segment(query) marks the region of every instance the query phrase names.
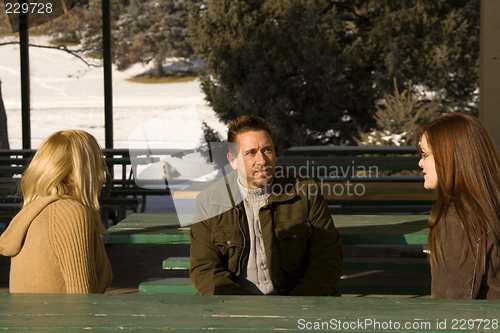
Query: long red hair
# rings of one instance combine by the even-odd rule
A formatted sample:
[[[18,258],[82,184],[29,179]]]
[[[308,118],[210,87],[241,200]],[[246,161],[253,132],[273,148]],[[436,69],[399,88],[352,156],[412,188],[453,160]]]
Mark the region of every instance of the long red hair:
[[[423,128],[417,133],[419,140],[424,134],[434,157],[438,180],[437,189],[437,200],[432,210],[428,224],[430,229],[428,241],[428,248],[430,252],[430,258],[436,265],[445,263],[442,253],[442,240],[446,238],[444,224],[450,207],[454,207],[464,229],[469,250],[472,250],[473,245],[477,244],[477,250],[473,252],[479,265],[484,273],[488,242],[491,238],[500,241],[500,158],[496,147],[490,135],[482,123],[474,116],[462,113],[452,113],[441,116]],[[420,147],[416,146],[420,153]]]

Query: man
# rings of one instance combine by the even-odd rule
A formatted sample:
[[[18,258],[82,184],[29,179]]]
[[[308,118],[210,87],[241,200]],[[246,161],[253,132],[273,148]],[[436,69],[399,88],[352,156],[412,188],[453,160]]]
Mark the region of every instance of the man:
[[[191,227],[191,243],[190,276],[199,294],[258,294],[340,296],[339,292],[335,289],[342,271],[342,253],[341,240],[332,220],[328,207],[319,192],[317,184],[311,180],[280,177],[276,171],[277,160],[272,139],[273,127],[260,117],[244,116],[231,121],[228,127],[228,139],[230,150],[227,156],[233,171],[211,187],[199,194],[196,201],[195,222]]]

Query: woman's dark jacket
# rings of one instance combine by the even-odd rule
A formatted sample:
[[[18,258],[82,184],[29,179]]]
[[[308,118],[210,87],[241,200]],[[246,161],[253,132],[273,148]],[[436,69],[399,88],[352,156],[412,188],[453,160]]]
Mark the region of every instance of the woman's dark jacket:
[[[492,232],[488,235],[488,242],[485,271],[484,275],[475,260],[478,242],[471,243],[474,248],[470,249],[465,234],[464,229],[457,214],[455,209],[451,206],[444,220],[437,223],[444,223],[440,227],[440,234],[443,233],[442,244],[442,248],[444,260],[444,264],[436,265],[431,260],[431,271],[432,275],[431,298],[456,299],[500,299],[500,261],[499,244],[495,242]]]

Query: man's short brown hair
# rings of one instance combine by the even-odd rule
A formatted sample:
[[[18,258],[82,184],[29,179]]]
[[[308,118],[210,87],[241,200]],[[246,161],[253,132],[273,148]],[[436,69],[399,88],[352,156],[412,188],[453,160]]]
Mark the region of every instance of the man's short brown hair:
[[[275,131],[274,126],[262,118],[257,116],[242,116],[232,120],[228,125],[228,133],[227,131],[228,138],[228,142],[236,144],[236,139],[237,135],[243,133],[253,131],[260,131],[262,130],[267,131],[271,138],[274,136]]]

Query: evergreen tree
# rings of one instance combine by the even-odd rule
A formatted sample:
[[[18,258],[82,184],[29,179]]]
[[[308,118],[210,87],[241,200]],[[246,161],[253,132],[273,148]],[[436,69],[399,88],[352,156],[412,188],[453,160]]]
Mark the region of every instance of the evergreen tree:
[[[378,87],[377,96],[390,93],[393,87],[393,78],[397,79],[400,91],[408,86],[408,82],[412,81],[418,90],[432,91],[438,96],[447,112],[458,111],[477,113],[478,109],[480,24],[480,0],[438,0],[432,1],[420,0],[402,1],[380,0],[360,0],[355,7],[361,17],[357,21],[360,39],[353,54],[365,54],[366,63],[370,63],[373,70],[373,81]]]
[[[161,1],[151,0],[112,0],[112,8],[113,62],[117,65],[119,70],[123,70],[138,62],[147,63],[154,61],[158,76],[163,76],[163,63],[167,57],[190,58],[193,53],[188,34],[188,15],[187,0],[165,0]],[[102,47],[102,20],[100,19],[89,23],[84,34],[84,45],[99,51]],[[90,0],[91,11],[101,4],[101,0]],[[195,5],[201,0],[194,0]]]
[[[88,5],[88,11],[89,11],[82,35],[81,43],[83,48],[87,51],[87,55],[91,56],[102,55],[103,49],[103,36],[102,5],[102,0],[89,0]],[[112,31],[117,30],[117,22],[121,14],[125,13],[129,0],[110,0],[111,14],[111,26]],[[112,42],[113,56],[117,56],[114,51],[115,47],[116,39],[112,37]]]
[[[74,43],[79,44],[86,24],[94,18],[95,13],[89,12],[89,6],[87,1],[75,0],[70,1],[66,0],[65,3],[68,13],[35,28],[31,32],[35,34],[47,35],[53,37],[57,43]]]
[[[278,149],[296,145],[323,144],[354,144],[353,136],[374,126],[375,105],[393,90],[393,78],[397,79],[399,90],[407,89],[411,80],[418,89],[433,92],[447,110],[474,111],[477,106],[479,35],[479,0],[435,1],[422,0],[404,1],[378,0],[208,0],[208,6],[195,6],[190,24],[192,43],[199,57],[206,65],[201,81],[207,100],[214,109],[221,121],[226,122],[245,113],[262,116],[276,125]]]
[[[391,146],[412,145],[415,132],[421,124],[429,122],[437,117],[439,105],[437,102],[427,100],[420,94],[411,93],[411,81],[409,88],[400,93],[397,87],[396,80],[394,80],[394,91],[393,95],[386,94],[382,106],[376,106],[377,111],[374,116],[378,128],[373,128],[369,131],[364,133],[359,133],[359,138],[355,138],[356,142],[361,146]]]
[[[168,57],[191,58],[193,50],[189,42],[188,31],[188,9],[186,0],[171,0],[157,1],[131,0],[126,13],[120,17],[114,36],[117,40],[116,57],[116,63],[120,69],[124,69],[137,62],[147,63],[153,60],[156,66],[158,76],[163,76],[163,61]]]

